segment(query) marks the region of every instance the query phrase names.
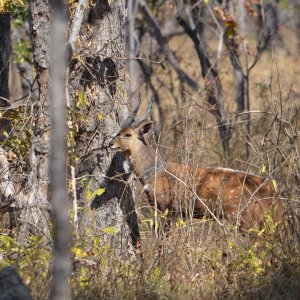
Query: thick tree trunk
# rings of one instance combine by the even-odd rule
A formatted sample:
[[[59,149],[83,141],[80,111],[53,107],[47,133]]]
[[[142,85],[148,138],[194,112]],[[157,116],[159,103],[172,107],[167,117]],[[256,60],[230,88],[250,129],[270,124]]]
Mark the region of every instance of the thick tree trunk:
[[[127,254],[131,242],[135,246],[139,244],[139,233],[132,192],[127,182],[129,175],[124,155],[120,154],[113,155],[107,148],[107,144],[120,128],[120,124],[127,114],[126,88],[124,83],[125,55],[125,1],[113,2],[99,1],[85,15],[82,25],[81,33],[76,45],[76,58],[71,61],[69,86],[70,110],[70,116],[76,130],[75,135],[74,153],[78,157],[71,163],[76,171],[78,204],[87,208],[81,213],[80,232],[84,234],[93,230],[96,235],[101,236],[102,241],[117,249],[119,254]],[[49,43],[52,32],[52,28],[49,5],[48,1],[32,0],[30,4],[30,9],[33,55],[36,70],[39,89],[39,99],[35,106],[36,121],[29,159],[29,168],[27,186],[24,192],[22,201],[24,205],[20,213],[20,221],[19,240],[22,241],[29,233],[42,234],[50,239],[50,210],[48,190],[49,186],[49,176],[48,172],[49,159],[50,123],[49,92],[49,69],[50,65],[49,54],[51,47]],[[105,193],[93,199],[89,196],[101,186],[105,187]]]
[[[30,2],[30,11],[31,31],[34,63],[37,75],[39,90],[39,97],[35,112],[36,116],[36,122],[34,130],[34,136],[32,141],[32,145],[29,156],[29,166],[30,170],[27,183],[26,204],[22,210],[20,216],[21,225],[19,233],[19,239],[22,240],[27,236],[29,232],[36,234],[42,234],[49,238],[50,236],[49,211],[50,209],[48,200],[49,172],[48,173],[49,157],[50,124],[49,89],[49,68],[50,64],[49,57],[50,44],[49,46],[51,27],[50,9],[48,1],[34,0]]]
[[[78,54],[79,59],[73,59],[71,65],[69,87],[71,105],[80,119],[76,140],[75,153],[79,159],[75,166],[76,168],[77,185],[82,187],[77,195],[85,209],[81,215],[79,228],[81,233],[92,232],[96,235],[100,235],[103,242],[111,245],[120,254],[126,254],[131,243],[130,233],[134,244],[138,243],[139,235],[133,201],[132,192],[126,181],[129,176],[124,155],[120,154],[114,155],[107,147],[110,140],[120,129],[120,124],[127,114],[126,97],[126,89],[124,80],[125,58],[125,0],[115,2],[97,1],[84,18],[80,35]],[[91,200],[88,195],[101,187],[105,187],[105,193]]]
[[[10,105],[9,100],[9,80],[10,52],[11,48],[10,41],[10,13],[0,13],[0,109],[5,108]],[[9,164],[7,160],[6,154],[3,148],[1,146],[0,153],[0,221],[0,228],[8,228],[12,226],[13,213],[7,210],[7,206],[11,200],[11,197],[14,192],[14,190],[10,182],[9,168]],[[5,117],[0,117],[0,145],[8,138],[3,132],[10,133],[11,129],[11,123],[9,119]]]

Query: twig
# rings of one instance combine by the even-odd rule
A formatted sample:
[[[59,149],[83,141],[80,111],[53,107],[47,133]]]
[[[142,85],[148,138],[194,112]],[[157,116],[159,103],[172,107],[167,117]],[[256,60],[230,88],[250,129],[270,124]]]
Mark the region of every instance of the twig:
[[[77,238],[78,236],[78,206],[77,202],[76,187],[75,166],[70,166],[71,174],[71,187],[73,198],[73,212],[74,216],[73,218],[75,231]]]

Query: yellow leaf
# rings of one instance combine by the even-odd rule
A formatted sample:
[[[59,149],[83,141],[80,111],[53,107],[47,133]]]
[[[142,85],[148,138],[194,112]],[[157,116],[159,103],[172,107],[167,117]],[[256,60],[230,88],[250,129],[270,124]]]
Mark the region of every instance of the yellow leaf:
[[[87,257],[88,255],[84,250],[78,247],[74,247],[72,250],[72,251],[76,257]]]
[[[88,102],[86,98],[85,93],[83,91],[79,91],[78,94],[78,98],[76,103],[76,107],[84,106],[88,106]]]
[[[105,192],[105,188],[99,188],[92,192],[89,190],[86,191],[87,202],[88,201],[89,201],[96,197],[96,196],[100,196]]]
[[[97,119],[101,122],[103,122],[105,119],[105,117],[103,113],[99,112],[97,115]]]
[[[177,228],[180,227],[186,227],[186,222],[182,219],[178,219],[176,222],[176,226]]]
[[[118,233],[119,231],[119,229],[115,227],[111,226],[112,227],[106,227],[101,230],[104,232],[104,233],[114,235]]]
[[[274,187],[275,191],[277,191],[277,183],[275,179],[274,180],[273,178],[272,183]]]
[[[9,133],[8,135],[7,131],[4,130],[2,133],[5,138],[8,138],[9,137]]]
[[[260,175],[264,175],[262,174],[266,173],[266,167],[267,166],[263,165],[259,173]]]

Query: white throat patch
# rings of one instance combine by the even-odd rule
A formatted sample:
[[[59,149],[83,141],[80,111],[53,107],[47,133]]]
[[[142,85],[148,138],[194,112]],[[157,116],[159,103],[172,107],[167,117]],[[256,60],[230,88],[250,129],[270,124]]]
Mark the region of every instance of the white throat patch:
[[[145,184],[143,187],[143,189],[145,192],[149,192],[150,190],[150,185],[149,184]]]

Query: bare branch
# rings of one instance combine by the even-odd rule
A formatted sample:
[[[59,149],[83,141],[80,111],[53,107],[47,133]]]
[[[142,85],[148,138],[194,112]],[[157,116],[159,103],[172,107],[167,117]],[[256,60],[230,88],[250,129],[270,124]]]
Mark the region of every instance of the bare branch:
[[[223,102],[223,95],[222,86],[217,72],[211,64],[201,37],[195,28],[192,29],[190,25],[181,17],[177,17],[177,21],[183,28],[187,34],[192,40],[194,44],[201,66],[202,76],[204,80],[205,88],[207,95],[207,101],[209,105],[209,110],[215,117],[217,121],[224,151],[228,148],[228,142],[230,135],[231,127],[227,119],[226,113],[224,109]],[[202,26],[199,23],[198,26]]]
[[[124,120],[123,126],[130,126],[134,121],[134,119],[139,109],[141,101],[141,99],[139,98],[137,103],[130,115],[129,115],[125,121]]]
[[[79,30],[80,32],[81,25],[83,18],[84,12],[88,4],[88,0],[79,0],[72,22],[72,26],[71,24],[69,39],[67,45],[68,55],[67,60],[69,61],[72,57],[74,52],[75,46],[76,41],[79,35]]]
[[[143,60],[137,60],[137,61],[144,76],[145,80],[148,85],[154,96],[154,100],[156,103],[158,107],[160,119],[161,122],[163,122],[164,116],[161,105],[160,104],[160,99],[158,94],[157,91],[159,88],[157,89],[155,88],[151,79],[152,74],[153,72],[152,68],[147,65]]]
[[[139,4],[141,9],[144,13],[149,24],[150,25],[154,28],[154,31],[155,37],[160,46],[161,51],[166,54],[166,58],[167,60],[177,73],[181,81],[185,82],[195,90],[199,89],[198,88],[198,83],[196,82],[185,73],[180,67],[175,56],[169,48],[166,40],[162,34],[160,27],[157,21],[153,15],[151,11],[143,0],[139,0]]]

